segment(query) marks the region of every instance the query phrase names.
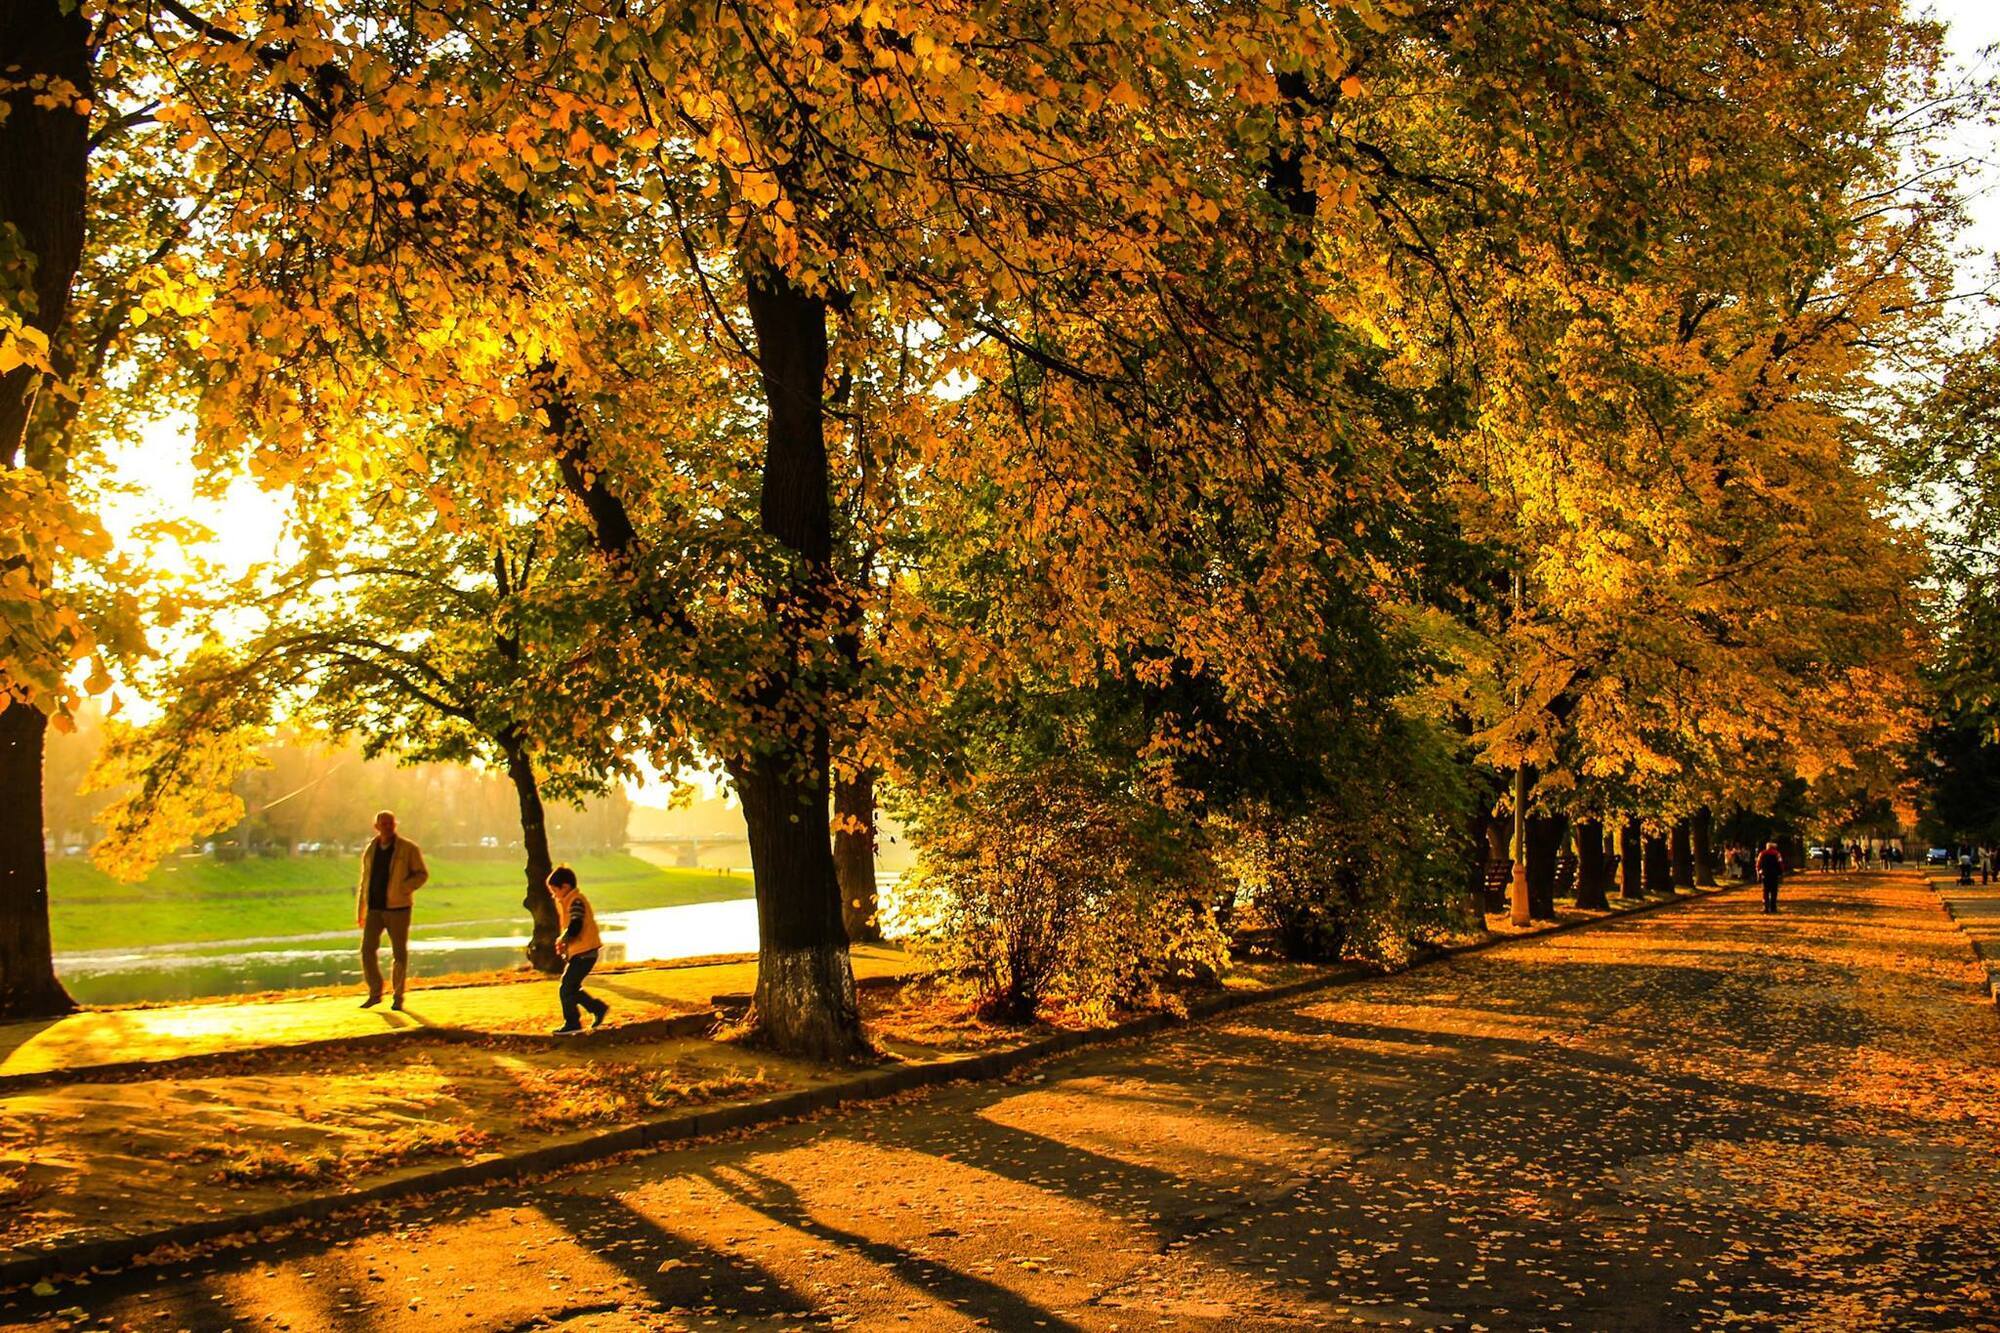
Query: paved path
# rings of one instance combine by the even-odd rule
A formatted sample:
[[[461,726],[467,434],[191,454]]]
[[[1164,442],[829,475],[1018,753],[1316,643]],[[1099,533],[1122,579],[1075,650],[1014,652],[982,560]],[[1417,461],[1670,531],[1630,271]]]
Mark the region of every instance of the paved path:
[[[1932,874],[1931,882],[1949,914],[1968,937],[1971,945],[1982,961],[1988,974],[1988,987],[2000,999],[2000,884],[1959,886],[1953,876],[1942,877]]]
[[[358,994],[258,1001],[239,1000],[138,1009],[88,1010],[53,1021],[0,1024],[0,1084],[12,1077],[84,1071],[107,1064],[229,1054],[438,1028],[486,1032],[547,1031],[551,1025],[547,978],[511,983],[465,986],[415,986],[409,991],[405,1011],[358,1008]],[[714,995],[749,992],[755,983],[755,963],[749,961],[607,970],[593,975],[589,988],[611,1000],[617,1022],[706,1009]],[[854,951],[857,978],[909,971],[914,962],[900,950],[866,946]],[[538,987],[531,999],[521,987]]]
[[[1588,1328],[2000,1328],[2000,1022],[1964,941],[1918,875],[1803,878],[1773,919],[1747,890],[1234,1015],[1165,1036],[1082,1053],[1008,1084],[967,1087],[517,1187],[451,1196],[427,1206],[0,1306],[0,1319],[28,1323],[70,1306],[131,1327],[349,1330],[871,1327],[1047,1329]]]

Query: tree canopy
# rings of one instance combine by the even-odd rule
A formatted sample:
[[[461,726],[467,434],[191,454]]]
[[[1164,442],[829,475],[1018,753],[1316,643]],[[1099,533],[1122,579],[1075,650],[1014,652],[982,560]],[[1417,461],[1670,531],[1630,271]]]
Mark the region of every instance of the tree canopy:
[[[20,707],[61,715],[79,658],[179,611],[178,597],[110,564],[59,463],[150,414],[184,409],[210,474],[245,470],[291,499],[304,562],[260,584],[275,610],[160,676],[170,721],[129,741],[109,856],[143,860],[213,820],[259,729],[290,710],[411,754],[508,766],[580,790],[648,762],[721,768],[743,802],[759,873],[759,1027],[786,1049],[839,1057],[862,1047],[827,821],[836,783],[881,781],[931,831],[939,890],[1016,901],[990,865],[1045,782],[1051,820],[1091,832],[1199,937],[1239,884],[1322,951],[1458,915],[1502,769],[1521,769],[1522,815],[1655,830],[1816,790],[1829,810],[1906,791],[1926,707],[1930,548],[1893,511],[1911,483],[1984,484],[1992,349],[1968,351],[1951,284],[1963,176],[1946,136],[1987,113],[1986,90],[1950,77],[1938,27],[1885,0],[1462,4],[929,0],[834,3],[98,0],[16,93],[0,137],[28,142],[31,116],[69,116],[71,185],[90,223],[11,278],[0,373],[46,386],[0,496],[27,539],[0,549],[0,678]],[[1383,853],[1382,819],[1422,827],[1416,854]]]

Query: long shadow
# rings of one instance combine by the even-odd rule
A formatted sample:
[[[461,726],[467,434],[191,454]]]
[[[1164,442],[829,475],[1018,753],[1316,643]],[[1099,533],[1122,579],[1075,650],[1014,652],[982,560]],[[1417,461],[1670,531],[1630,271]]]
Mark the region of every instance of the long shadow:
[[[4,1070],[8,1059],[12,1054],[48,1030],[59,1025],[63,1020],[59,1018],[9,1023],[0,1026],[0,1070]]]
[[[584,989],[588,992],[603,992],[623,998],[648,1009],[668,1010],[668,1014],[699,1011],[695,1009],[676,1009],[669,1006],[656,994],[627,985],[618,984],[614,979],[601,979],[594,975],[586,981]],[[555,1003],[551,993],[551,1006]]]
[[[1020,1329],[1038,1325],[1060,1330],[1073,1330],[1078,1327],[1003,1286],[953,1268],[889,1242],[875,1240],[836,1227],[815,1216],[803,1203],[795,1188],[778,1178],[737,1162],[728,1175],[708,1171],[703,1177],[740,1203],[802,1233],[860,1255],[972,1318],[988,1321],[1000,1329]],[[748,1187],[731,1176],[752,1182]]]
[[[566,1192],[537,1196],[536,1205],[591,1255],[616,1268],[663,1309],[696,1309],[749,1318],[803,1320],[814,1317],[813,1303],[755,1262],[666,1230],[619,1198]]]

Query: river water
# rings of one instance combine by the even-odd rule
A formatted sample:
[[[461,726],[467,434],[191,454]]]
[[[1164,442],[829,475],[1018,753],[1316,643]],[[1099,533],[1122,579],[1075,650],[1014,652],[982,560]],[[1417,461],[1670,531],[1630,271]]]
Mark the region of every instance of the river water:
[[[356,932],[335,933],[57,954],[58,973],[77,1001],[93,1004],[117,1004],[359,984],[361,975]],[[745,899],[602,914],[603,962],[660,960],[757,951],[755,900]],[[411,937],[410,972],[418,978],[509,969],[522,964],[526,922],[455,923],[426,930],[419,915]],[[390,956],[385,938],[380,956],[386,976]]]

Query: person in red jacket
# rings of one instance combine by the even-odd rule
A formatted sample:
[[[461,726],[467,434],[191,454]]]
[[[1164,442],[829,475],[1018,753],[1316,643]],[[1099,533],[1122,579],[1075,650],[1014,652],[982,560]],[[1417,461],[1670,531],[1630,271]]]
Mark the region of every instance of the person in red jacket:
[[[1776,913],[1778,891],[1785,869],[1783,858],[1775,841],[1767,843],[1757,860],[1757,870],[1763,889],[1764,913],[1771,914]]]

